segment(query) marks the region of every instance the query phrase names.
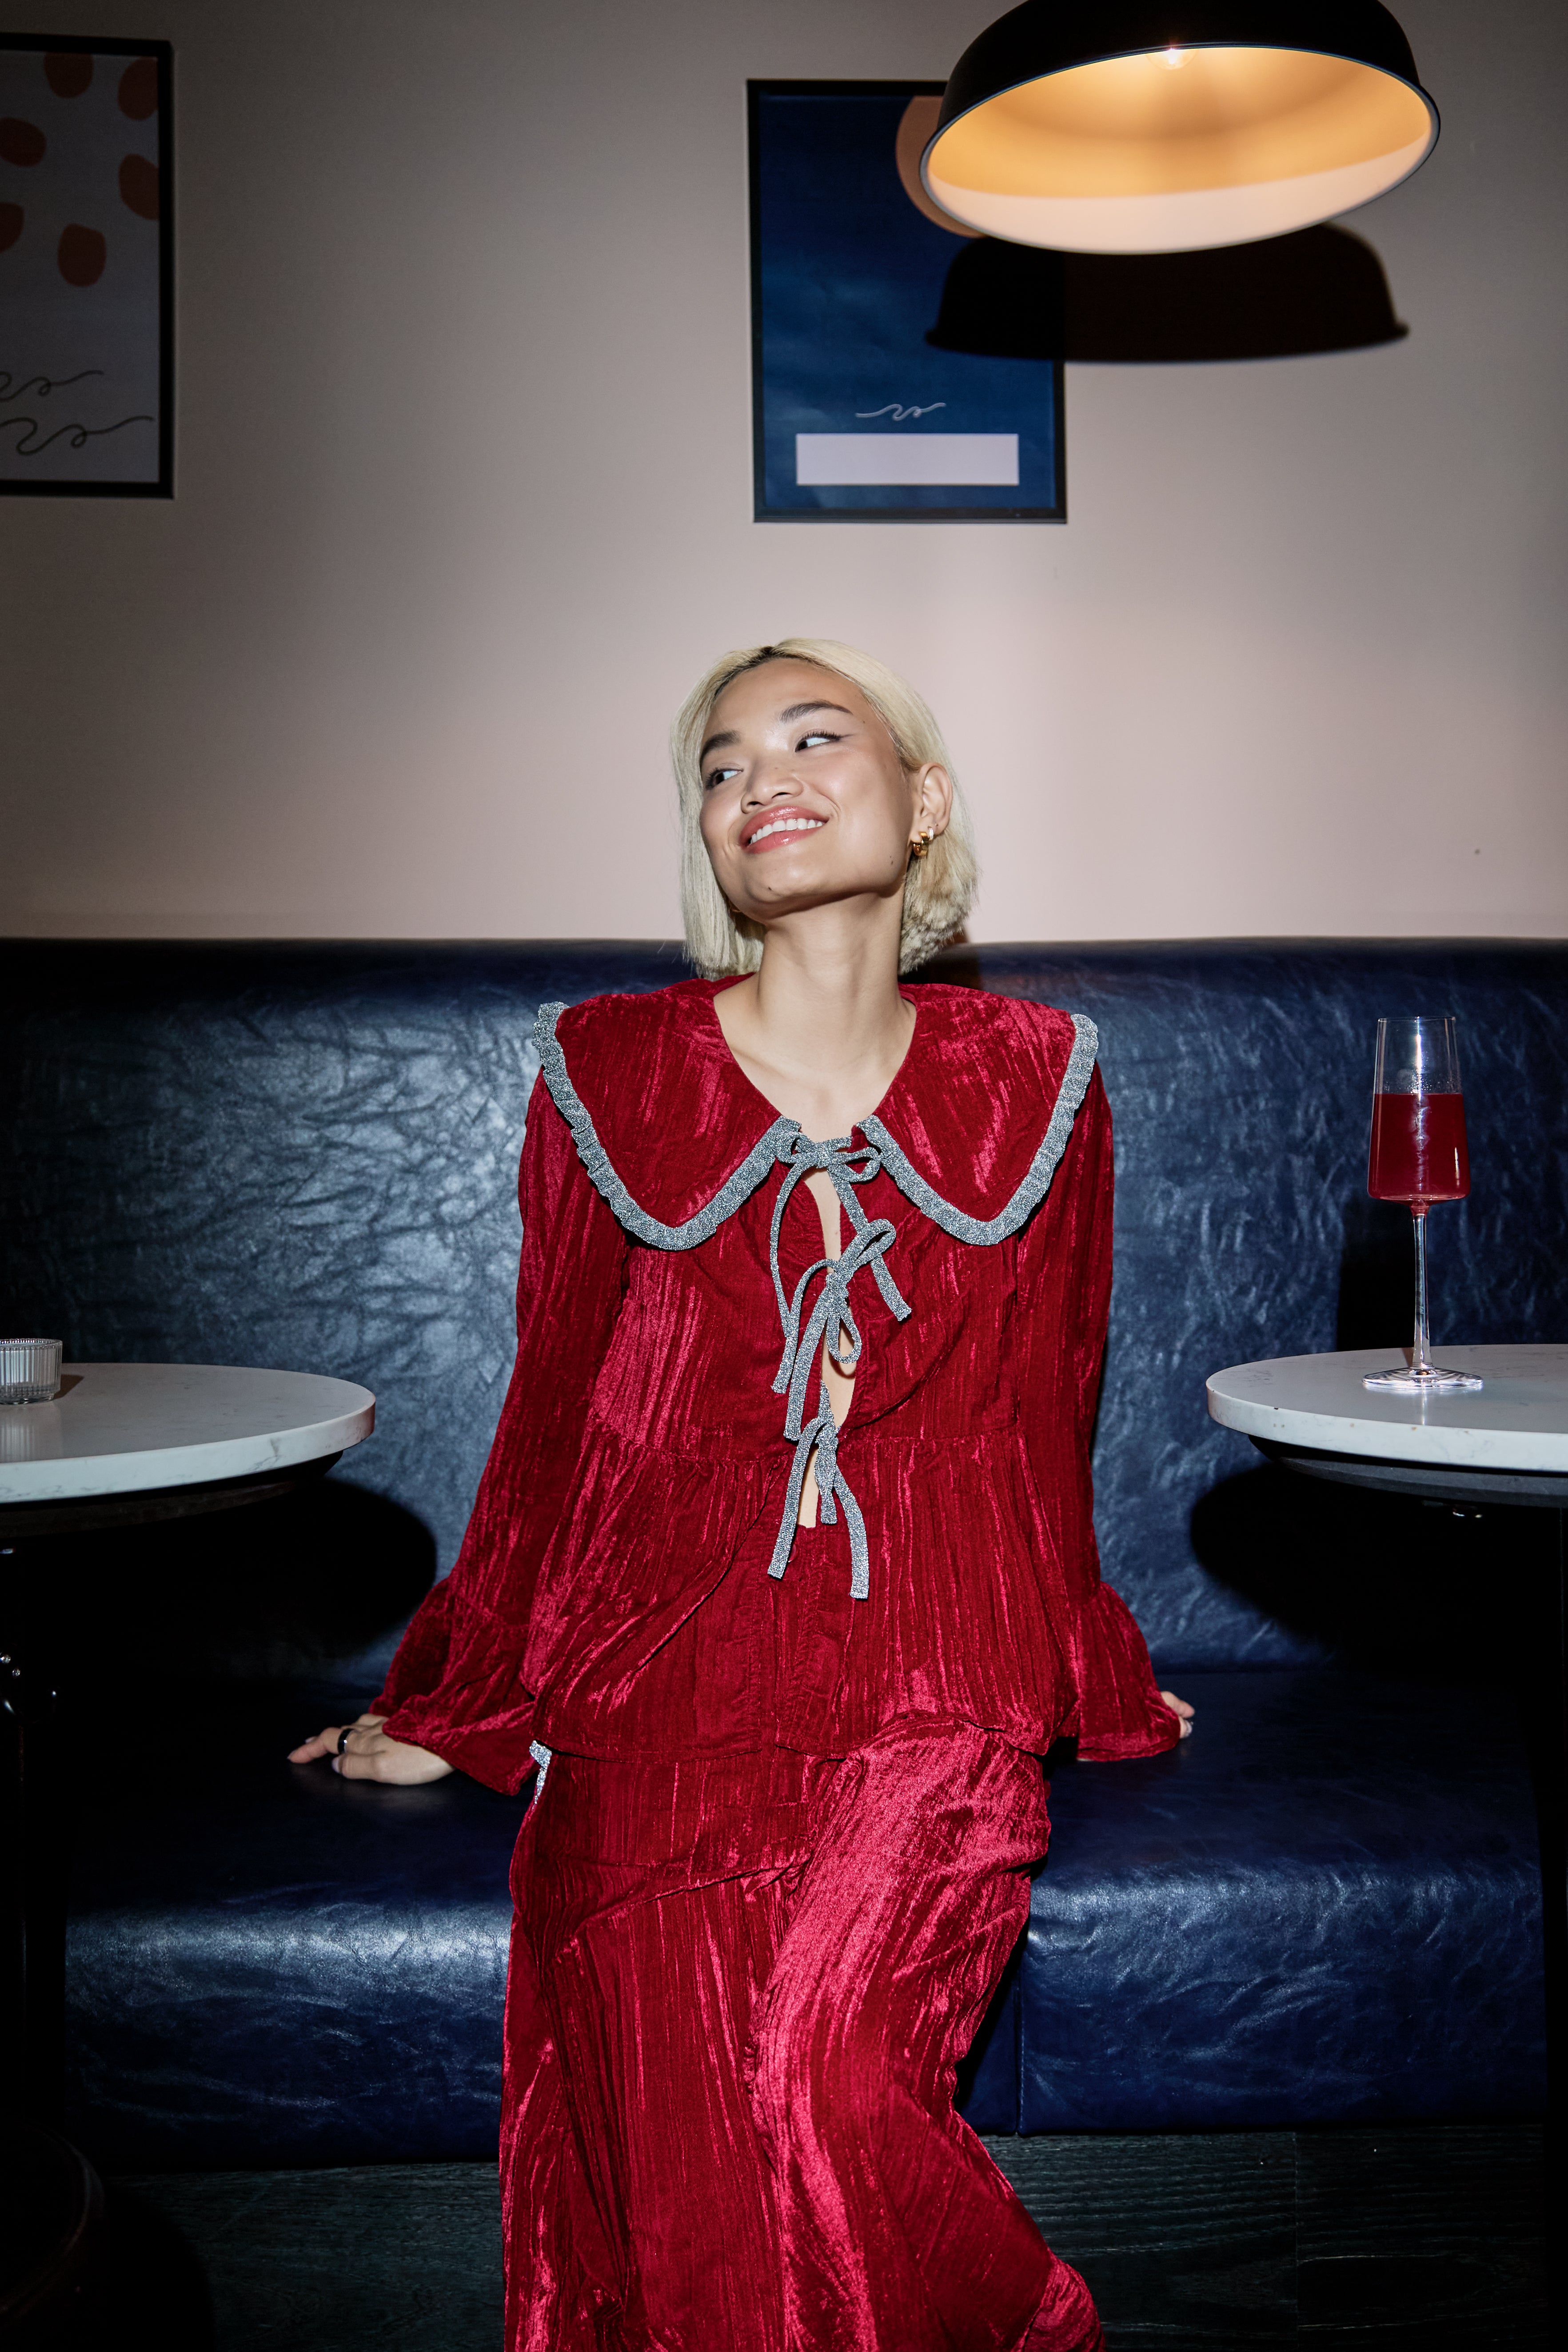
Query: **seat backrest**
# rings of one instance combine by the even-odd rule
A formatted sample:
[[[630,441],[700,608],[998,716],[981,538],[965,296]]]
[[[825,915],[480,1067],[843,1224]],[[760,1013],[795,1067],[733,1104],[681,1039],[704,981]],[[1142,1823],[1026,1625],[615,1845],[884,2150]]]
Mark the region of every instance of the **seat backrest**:
[[[75,1358],[261,1363],[335,1372],[376,1391],[379,1430],[332,1484],[387,1499],[358,1522],[340,1492],[329,1549],[369,1545],[351,1606],[310,1656],[384,1655],[425,1527],[442,1566],[454,1556],[510,1370],[517,1228],[514,1173],[536,1062],[528,1034],[539,1001],[665,985],[686,971],[677,948],[615,941],[467,946],[11,942],[0,948],[0,1087],[5,1099],[1,1319],[62,1337]],[[1409,1325],[1409,1219],[1364,1197],[1373,1023],[1384,1012],[1454,1013],[1461,1023],[1473,1178],[1472,1198],[1433,1222],[1433,1333],[1449,1340],[1562,1339],[1568,1323],[1568,946],[1264,943],[949,950],[925,975],[1062,1004],[1095,1018],[1118,1134],[1117,1281],[1095,1461],[1103,1560],[1167,1663],[1249,1665],[1313,1654],[1321,1631],[1247,1564],[1271,1542],[1269,1514],[1226,1503],[1257,1456],[1205,1416],[1205,1374],[1251,1358],[1404,1340]],[[398,1575],[377,1572],[396,1552],[393,1522],[415,1532]]]

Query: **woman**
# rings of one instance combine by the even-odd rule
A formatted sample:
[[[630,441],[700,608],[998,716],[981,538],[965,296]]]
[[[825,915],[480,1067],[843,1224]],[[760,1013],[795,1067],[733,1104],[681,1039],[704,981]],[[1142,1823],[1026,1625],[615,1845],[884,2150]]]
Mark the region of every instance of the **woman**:
[[[901,680],[847,646],[794,639],[727,656],[698,685],[675,724],[688,947],[703,977],[652,994],[543,1008],[521,1179],[523,1232],[517,1366],[460,1559],[416,1615],[374,1708],[296,1749],[351,1776],[412,1782],[457,1768],[506,1790],[540,1772],[514,1864],[502,2156],[510,2352],[931,2352],[953,2347],[1081,2352],[1102,2340],[1083,2281],[1053,2256],[952,2102],[954,2075],[1022,1927],[1048,1829],[1038,1757],[1065,1732],[1092,1759],[1150,1755],[1186,1733],[1191,1708],[1155,1687],[1137,1627],[1097,1574],[1089,1451],[1110,1289],[1111,1132],[1086,1020],[963,989],[898,986],[964,919],[975,875],[966,821],[934,721]]]

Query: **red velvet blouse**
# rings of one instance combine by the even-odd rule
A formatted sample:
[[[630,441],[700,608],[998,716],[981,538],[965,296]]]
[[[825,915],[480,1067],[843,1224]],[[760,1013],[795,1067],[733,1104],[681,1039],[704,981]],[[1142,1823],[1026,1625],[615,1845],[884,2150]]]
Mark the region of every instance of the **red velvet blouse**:
[[[389,1730],[499,1789],[518,1789],[531,1768],[531,1743],[605,1759],[748,1750],[776,1743],[836,1755],[910,1713],[956,1716],[1039,1752],[1068,1732],[1090,1759],[1149,1755],[1178,1738],[1131,1616],[1098,1573],[1089,1453],[1110,1288],[1112,1136],[1089,1024],[1047,1008],[963,989],[921,986],[912,1046],[877,1112],[847,1139],[814,1145],[752,1087],[728,1048],[712,1006],[720,983],[689,981],[656,993],[544,1008],[520,1179],[523,1227],[516,1367],[458,1562],[416,1614],[376,1704]],[[840,1318],[860,1340],[851,1409],[836,1434],[820,1384],[822,1338]],[[823,1260],[819,1212],[802,1178],[826,1171],[842,1203],[843,1257]],[[822,1526],[795,1527],[798,1481],[815,1447]]]

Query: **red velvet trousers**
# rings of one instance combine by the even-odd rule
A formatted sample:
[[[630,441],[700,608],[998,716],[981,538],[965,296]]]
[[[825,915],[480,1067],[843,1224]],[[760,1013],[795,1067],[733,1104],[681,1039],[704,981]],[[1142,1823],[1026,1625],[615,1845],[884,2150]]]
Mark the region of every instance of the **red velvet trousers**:
[[[1039,1763],[992,1736],[939,1717],[911,1717],[844,1759],[805,1757],[784,1749],[645,1765],[556,1757],[520,1838],[512,1884],[517,1913],[508,1997],[502,2174],[509,2271],[508,2352],[1088,2352],[1102,2341],[1087,2289],[1047,2248],[1005,2179],[952,2105],[954,2076],[1027,1915],[1029,1871],[1049,1832]]]

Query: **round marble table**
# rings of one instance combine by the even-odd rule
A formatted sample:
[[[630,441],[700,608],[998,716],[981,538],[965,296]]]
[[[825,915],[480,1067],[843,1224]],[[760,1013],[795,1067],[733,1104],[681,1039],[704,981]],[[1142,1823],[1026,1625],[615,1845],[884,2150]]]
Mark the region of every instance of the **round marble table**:
[[[49,1404],[0,1405],[0,1542],[9,1536],[228,1507],[273,1491],[302,1472],[316,1473],[372,1433],[375,1402],[369,1391],[343,1380],[300,1372],[198,1365],[74,1363],[62,1367],[62,1392]]]
[[[321,1475],[374,1428],[374,1397],[364,1388],[333,1377],[245,1368],[155,1364],[75,1363],[63,1366],[61,1392],[51,1403],[0,1406],[0,1564],[15,1573],[25,1543],[30,1573],[45,1573],[49,1536],[237,1507]],[[31,1674],[10,1624],[0,1630],[0,1706],[12,1721],[11,1769],[0,1778],[10,1845],[22,1865],[7,1873],[0,2009],[16,2035],[12,2076],[16,2104],[47,2114],[54,2104],[54,2032],[59,1991],[58,1898],[42,1883],[56,1790],[47,1761],[47,1729],[57,1696],[50,1678]],[[29,2249],[22,2273],[0,2276],[0,2315],[21,2301],[51,2309],[71,2292],[96,2213],[97,2182],[85,2158],[33,2122],[7,2126],[5,2156],[12,2168],[59,2171],[68,2187],[47,2243]],[[13,1597],[0,1585],[0,1603],[12,1617]]]
[[[1344,1483],[1409,1492],[1435,1499],[1568,1507],[1568,1345],[1443,1347],[1442,1362],[1482,1377],[1483,1389],[1414,1399],[1363,1388],[1363,1376],[1398,1361],[1395,1348],[1292,1357],[1237,1366],[1211,1375],[1206,1383],[1209,1413],[1215,1421],[1250,1437],[1264,1454],[1300,1472]]]

